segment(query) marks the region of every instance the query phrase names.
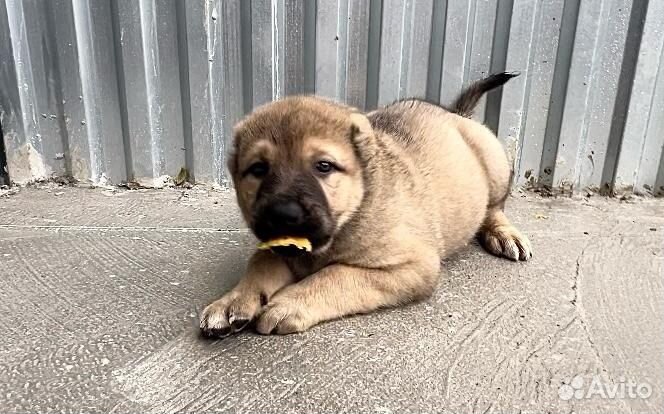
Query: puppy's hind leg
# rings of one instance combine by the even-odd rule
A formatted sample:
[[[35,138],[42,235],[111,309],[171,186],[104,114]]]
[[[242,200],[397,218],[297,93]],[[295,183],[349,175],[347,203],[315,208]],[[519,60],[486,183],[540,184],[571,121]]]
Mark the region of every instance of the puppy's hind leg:
[[[512,225],[500,207],[497,206],[489,208],[484,222],[478,233],[478,239],[484,248],[492,254],[510,259],[516,261],[522,260],[524,261],[529,260],[532,256],[532,247],[529,239]]]

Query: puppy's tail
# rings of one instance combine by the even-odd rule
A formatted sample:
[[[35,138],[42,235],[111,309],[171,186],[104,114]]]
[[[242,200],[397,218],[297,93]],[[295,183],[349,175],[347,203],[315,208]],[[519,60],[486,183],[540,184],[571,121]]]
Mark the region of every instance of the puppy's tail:
[[[460,94],[455,101],[452,107],[452,111],[457,114],[466,117],[472,116],[473,111],[479,100],[486,92],[503,85],[512,78],[518,76],[520,72],[501,72],[489,76],[473,83]]]

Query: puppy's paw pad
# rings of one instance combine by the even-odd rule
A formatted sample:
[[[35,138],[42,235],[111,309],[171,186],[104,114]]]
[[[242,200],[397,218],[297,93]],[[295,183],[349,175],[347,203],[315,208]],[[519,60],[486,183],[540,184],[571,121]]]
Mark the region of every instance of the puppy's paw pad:
[[[256,324],[256,329],[259,333],[267,335],[270,334],[287,334],[300,332],[304,331],[314,324],[308,312],[302,308],[302,306],[294,302],[277,302],[275,303],[270,303],[265,307],[264,311],[259,317]]]
[[[517,261],[521,260],[526,261],[533,257],[533,253],[532,246],[528,238],[522,234],[513,226],[501,226],[485,231],[480,234],[480,240],[485,249],[491,253],[498,256],[505,257],[511,260]]]

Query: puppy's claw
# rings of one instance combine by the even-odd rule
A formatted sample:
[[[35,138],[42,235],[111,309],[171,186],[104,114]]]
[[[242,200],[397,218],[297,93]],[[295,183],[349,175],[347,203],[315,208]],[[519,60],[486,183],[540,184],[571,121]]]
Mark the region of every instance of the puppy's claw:
[[[225,320],[225,317],[221,317],[218,313],[214,312],[214,309],[209,306],[203,311],[201,316],[200,327],[202,335],[209,338],[222,338],[228,336],[231,332],[231,328]]]
[[[202,335],[208,338],[216,338],[221,339],[226,337],[230,335],[231,334],[231,330],[230,326],[225,328],[217,329],[216,328],[208,329],[202,329],[201,331]]]
[[[516,242],[514,240],[506,239],[505,241],[504,239],[503,255],[509,259],[513,260],[514,261],[518,261],[519,259],[519,249],[517,246]]]
[[[480,240],[485,249],[495,255],[505,257],[511,260],[518,261],[526,261],[533,257],[531,244],[528,238],[522,234],[514,226],[500,226],[492,229],[483,231],[480,235]]]
[[[260,303],[259,295],[253,294],[245,294],[232,291],[216,301],[207,306],[201,314],[200,327],[205,336],[220,337],[224,337],[236,332],[243,330],[255,317],[260,310]]]
[[[233,331],[238,332],[244,329],[251,321],[251,319],[243,318],[236,318],[235,315],[231,315],[233,316],[229,317],[229,322]]]
[[[518,247],[519,253],[519,260],[526,261],[530,259],[533,255],[531,246],[529,241],[526,237],[525,240],[520,240],[516,243]]]
[[[273,302],[267,305],[264,311],[259,317],[256,324],[256,331],[264,335],[277,334],[287,334],[301,332],[311,327],[314,323],[309,316],[309,313],[304,310],[301,305],[294,301],[286,300]]]

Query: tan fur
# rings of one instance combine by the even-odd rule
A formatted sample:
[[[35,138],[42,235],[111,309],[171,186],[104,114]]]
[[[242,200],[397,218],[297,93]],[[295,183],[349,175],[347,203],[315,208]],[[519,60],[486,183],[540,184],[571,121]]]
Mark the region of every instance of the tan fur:
[[[504,256],[513,260],[528,260],[532,254],[532,248],[529,239],[518,231],[509,221],[501,209],[494,207],[487,212],[487,216],[479,233],[479,239],[483,246],[490,252],[499,256]]]
[[[234,332],[241,330],[259,313],[269,298],[284,287],[294,282],[293,274],[283,261],[269,251],[257,251],[250,259],[246,273],[234,289],[206,307],[201,315],[201,326],[210,330],[210,334],[218,337],[222,337]]]
[[[218,336],[243,328],[246,322],[231,328],[233,320],[256,320],[256,329],[264,334],[299,332],[323,321],[405,303],[427,297],[433,292],[441,273],[440,260],[467,244],[476,234],[490,252],[517,260],[527,260],[531,254],[530,242],[508,222],[501,209],[509,187],[510,168],[503,150],[495,136],[481,124],[431,105],[415,101],[400,102],[365,115],[350,108],[313,97],[291,97],[258,109],[236,128],[235,152],[229,163],[242,212],[251,227],[253,205],[260,183],[259,179],[241,176],[243,170],[258,158],[268,159],[274,167],[287,169],[311,164],[321,157],[331,157],[343,164],[345,169],[319,181],[337,224],[333,240],[310,255],[293,258],[282,258],[271,253],[260,252],[253,257],[246,275],[235,289],[211,305],[202,313],[201,329]],[[288,123],[288,136],[277,142],[271,139],[271,127]],[[269,303],[260,307],[261,294]]]

